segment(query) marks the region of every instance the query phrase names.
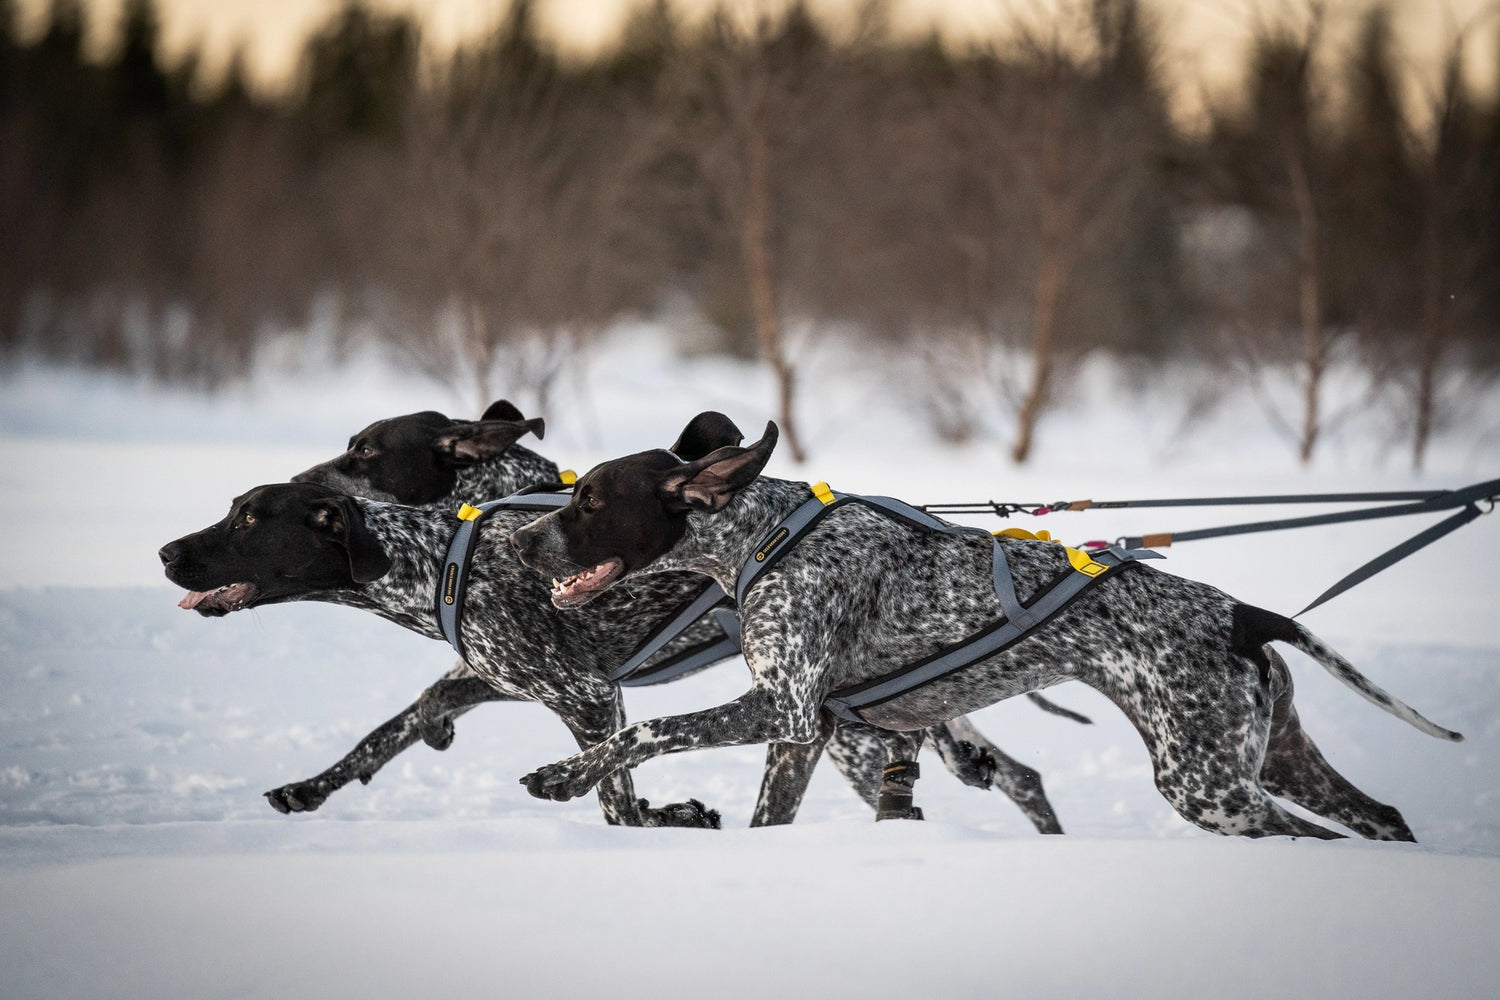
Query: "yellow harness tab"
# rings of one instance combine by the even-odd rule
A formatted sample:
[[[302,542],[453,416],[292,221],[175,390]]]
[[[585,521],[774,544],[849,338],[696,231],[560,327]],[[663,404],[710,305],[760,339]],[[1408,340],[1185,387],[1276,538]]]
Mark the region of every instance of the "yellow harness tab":
[[[1105,572],[1109,568],[1104,564],[1100,563],[1095,560],[1087,553],[1081,550],[1065,546],[1065,550],[1071,565],[1077,571],[1091,577],[1095,577]]]
[[[1090,577],[1097,577],[1108,569],[1106,565],[1096,561],[1087,552],[1063,545],[1064,550],[1073,569]],[[991,533],[996,536],[1022,540],[1054,541],[1046,529],[1035,533],[1019,528],[1007,528]]]
[[[467,503],[462,503],[457,512],[457,519],[464,521],[471,521],[479,517],[483,513],[479,508],[472,506]]]
[[[827,506],[832,504],[836,501],[833,493],[827,483],[821,481],[811,486],[811,492],[823,505]]]
[[[559,473],[559,480],[565,485],[573,485],[578,478],[576,473],[572,470],[564,470]]]
[[[1007,528],[991,533],[997,537],[1004,537],[1023,540],[1053,541],[1048,531],[1044,530],[1035,533],[1019,528]]]

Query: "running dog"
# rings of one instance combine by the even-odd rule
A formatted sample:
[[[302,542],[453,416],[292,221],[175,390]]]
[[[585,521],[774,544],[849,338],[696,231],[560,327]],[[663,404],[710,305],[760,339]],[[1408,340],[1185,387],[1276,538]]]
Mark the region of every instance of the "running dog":
[[[1037,630],[993,655],[862,711],[867,722],[896,731],[918,730],[1028,691],[1075,679],[1100,691],[1125,713],[1147,744],[1158,790],[1184,819],[1217,834],[1336,837],[1341,835],[1286,811],[1272,796],[1279,795],[1371,839],[1414,840],[1398,810],[1367,797],[1332,768],[1302,728],[1293,705],[1290,671],[1267,644],[1278,640],[1301,650],[1371,702],[1433,736],[1458,741],[1462,735],[1435,725],[1373,684],[1328,646],[1292,620],[1245,604],[1211,587],[1140,565],[1102,577]],[[1063,546],[1045,541],[982,538],[919,530],[857,504],[834,510],[742,596],[742,645],[753,683],[748,693],[718,708],[629,725],[600,744],[520,779],[534,796],[562,801],[583,794],[605,775],[668,752],[764,742],[789,760],[815,753],[833,728],[824,701],[831,692],[880,678],[995,626],[1004,615],[994,576],[998,543],[1022,607],[1074,568]],[[692,463],[659,449],[608,462],[579,479],[571,502],[516,532],[512,544],[525,562],[555,581],[551,599],[560,608],[587,608],[629,579],[635,587],[661,573],[689,571],[710,575],[731,593],[743,566],[777,543],[778,525],[810,497],[807,484],[759,476],[778,439],[774,422],[754,446],[722,448]]]
[[[558,467],[515,442],[528,431],[540,436],[544,427],[501,400],[478,421],[455,421],[432,411],[376,422],[351,438],[346,454],[301,473],[292,485],[262,487],[238,499],[226,521],[161,549],[169,578],[196,591],[183,604],[208,616],[279,601],[310,599],[361,606],[424,634],[438,636],[432,600],[459,498],[502,497],[531,482],[557,482]],[[487,700],[538,700],[561,715],[583,747],[604,738],[624,721],[618,686],[604,679],[650,631],[702,587],[702,578],[682,573],[618,597],[586,624],[555,612],[535,577],[520,567],[504,539],[531,515],[496,513],[481,535],[464,636],[472,663],[461,662],[401,713],[370,733],[342,760],[319,775],[265,793],[272,806],[283,812],[310,811],[355,777],[366,783],[380,767],[420,738],[439,750],[452,743],[454,717]],[[943,759],[963,781],[1009,793],[1041,832],[1062,832],[1035,772],[1003,755],[970,726],[962,726],[962,740],[946,725],[929,734]],[[717,825],[718,815],[695,801],[655,809],[633,796],[627,771],[601,788],[601,805],[611,822],[696,826]],[[850,727],[828,746],[828,752],[862,797],[875,805],[889,751],[882,736]],[[704,414],[689,424],[672,450],[693,459],[742,436],[721,414]],[[756,823],[790,822],[801,793],[758,807]],[[722,635],[714,621],[705,617],[657,656]],[[392,566],[366,580],[353,563],[356,541],[371,552],[368,574],[388,562]]]

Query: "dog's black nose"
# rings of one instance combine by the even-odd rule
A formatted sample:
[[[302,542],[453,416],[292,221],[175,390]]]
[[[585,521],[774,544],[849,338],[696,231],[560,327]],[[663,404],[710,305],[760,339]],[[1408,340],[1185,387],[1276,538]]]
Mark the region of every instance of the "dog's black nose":
[[[159,557],[164,567],[170,568],[176,562],[180,559],[183,554],[185,546],[179,541],[173,541],[162,547],[159,551]]]

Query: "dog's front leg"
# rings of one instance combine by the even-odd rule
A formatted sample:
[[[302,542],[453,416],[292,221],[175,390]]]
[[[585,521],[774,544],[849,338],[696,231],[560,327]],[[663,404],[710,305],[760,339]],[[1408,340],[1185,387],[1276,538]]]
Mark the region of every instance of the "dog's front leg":
[[[789,824],[793,822],[815,767],[836,728],[836,720],[830,713],[820,712],[817,737],[810,743],[772,743],[768,745],[763,781],[751,822],[752,827]]]
[[[586,750],[606,740],[625,724],[624,708],[618,687],[601,682],[584,684],[581,688],[547,692],[541,700],[545,706],[554,711],[569,729],[581,750]],[[622,767],[599,775],[597,779],[599,803],[607,823],[614,825],[643,826],[639,805],[629,770]]]
[[[819,727],[817,706],[772,688],[756,687],[735,700],[715,708],[679,716],[666,717],[629,725],[598,745],[565,760],[540,768],[520,780],[534,796],[563,802],[582,795],[614,770],[635,766],[652,757],[691,749],[778,742],[809,743],[818,737]]]
[[[441,750],[452,740],[452,719],[481,703],[497,700],[513,700],[513,696],[501,692],[474,677],[464,667],[462,674],[456,669],[429,687],[414,703],[367,735],[343,758],[325,771],[311,778],[287,784],[264,793],[270,805],[282,814],[314,811],[333,793],[356,779],[366,784],[388,762],[422,739]],[[438,745],[445,733],[447,742]]]

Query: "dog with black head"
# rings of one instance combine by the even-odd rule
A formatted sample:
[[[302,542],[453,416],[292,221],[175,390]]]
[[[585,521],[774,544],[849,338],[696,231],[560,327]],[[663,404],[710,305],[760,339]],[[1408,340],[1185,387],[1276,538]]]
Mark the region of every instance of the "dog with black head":
[[[528,420],[503,400],[491,406],[479,421],[453,420],[432,411],[379,421],[352,436],[346,453],[296,476],[295,484],[331,486],[326,512],[313,511],[313,492],[270,488],[240,497],[226,522],[162,548],[171,577],[196,589],[184,604],[208,616],[287,599],[329,600],[366,607],[427,634],[414,610],[401,616],[341,595],[344,584],[374,582],[343,575],[337,562],[319,549],[337,541],[345,523],[363,531],[362,509],[348,493],[403,505],[436,496],[424,509],[442,527],[384,540],[380,545],[421,557],[441,559],[440,535],[453,530],[453,512],[461,500],[503,496],[533,483],[559,483],[556,465],[516,443],[525,433],[543,434],[542,421]],[[539,662],[600,663],[610,666],[618,644],[598,651],[547,646],[528,645],[482,669],[461,661],[406,709],[371,732],[339,761],[319,774],[266,792],[267,799],[280,813],[312,811],[352,780],[367,783],[384,764],[420,740],[440,750],[452,744],[455,718],[479,704],[499,700],[542,700],[512,660],[529,651]],[[949,769],[972,786],[997,788],[1011,797],[1041,832],[1062,832],[1036,772],[1005,755],[969,724],[936,729],[931,736]],[[617,596],[611,611],[623,619],[621,643],[669,615],[704,584],[700,576],[681,574]],[[876,805],[889,738],[848,727],[828,746],[828,754],[866,802]],[[712,825],[718,816],[695,801],[654,808],[640,799],[634,811],[620,807],[617,789],[605,788],[606,815],[651,825]],[[742,439],[740,431],[723,414],[703,413],[689,423],[670,450],[688,460]],[[643,665],[644,672],[686,650],[716,643],[724,634],[713,616],[704,616]],[[504,606],[490,615],[502,627],[516,628],[527,619],[527,601],[538,605],[542,621],[555,614],[545,600],[522,590],[495,593]],[[222,588],[192,574],[203,561],[190,548],[214,550]],[[799,798],[756,813],[756,822],[788,822],[795,813]],[[282,567],[288,556],[300,553],[325,576],[313,579]],[[247,527],[265,544],[237,564],[232,558]],[[553,693],[551,702],[570,706],[564,720],[582,718],[583,691],[569,698]],[[282,575],[302,577],[298,587],[279,579],[259,583],[268,559]],[[305,524],[279,508],[304,503]],[[418,589],[397,602],[404,606],[432,597]],[[570,722],[576,735],[587,730],[582,722]],[[507,548],[500,558],[515,559]]]
[[[1100,691],[1127,715],[1148,746],[1159,791],[1182,817],[1204,829],[1221,834],[1338,837],[1336,832],[1286,811],[1272,796],[1279,795],[1371,839],[1414,840],[1398,810],[1370,798],[1332,769],[1302,728],[1292,702],[1291,674],[1269,643],[1280,640],[1304,652],[1368,700],[1432,736],[1462,740],[1380,689],[1318,638],[1290,619],[1243,604],[1214,588],[1144,566],[1103,577],[1035,631],[996,653],[862,711],[866,723],[910,732],[1022,693],[1075,679]],[[789,758],[815,753],[832,728],[825,702],[830,693],[881,678],[996,626],[1005,616],[992,565],[1002,555],[1022,607],[1072,569],[1069,554],[1057,543],[920,530],[854,503],[829,513],[745,593],[740,606],[743,650],[753,679],[747,694],[714,709],[630,725],[600,744],[522,778],[532,795],[562,801],[584,793],[603,775],[668,752],[766,742]],[[622,583],[685,570],[710,575],[727,590],[809,494],[809,485],[760,475],[777,442],[774,423],[749,447],[725,447],[691,463],[654,450],[605,463],[578,480],[572,502],[517,531],[511,540],[524,562],[556,581],[551,596],[559,607],[585,609]]]

